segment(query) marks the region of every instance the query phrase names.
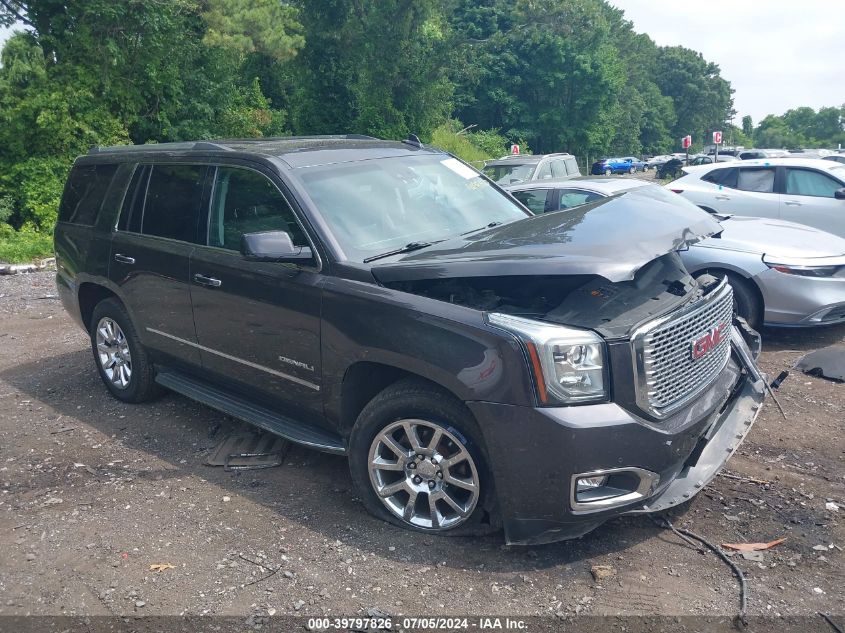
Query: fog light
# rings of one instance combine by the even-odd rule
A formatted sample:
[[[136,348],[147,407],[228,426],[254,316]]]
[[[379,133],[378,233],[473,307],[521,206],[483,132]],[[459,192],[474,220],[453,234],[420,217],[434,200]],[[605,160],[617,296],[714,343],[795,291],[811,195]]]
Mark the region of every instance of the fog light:
[[[573,476],[570,504],[573,512],[577,514],[602,511],[628,504],[644,499],[653,494],[659,484],[660,478],[658,474],[638,467],[625,467],[579,474]]]
[[[594,477],[583,477],[578,479],[576,492],[579,493],[588,491],[603,486],[607,481],[607,476],[596,476]]]

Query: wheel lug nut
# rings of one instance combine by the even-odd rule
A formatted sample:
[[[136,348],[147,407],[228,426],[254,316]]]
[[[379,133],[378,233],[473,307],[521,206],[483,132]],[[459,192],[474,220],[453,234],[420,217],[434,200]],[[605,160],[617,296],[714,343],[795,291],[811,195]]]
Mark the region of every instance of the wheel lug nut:
[[[428,486],[431,490],[432,489],[435,487],[435,482],[433,481],[429,481]]]
[[[416,469],[417,465],[416,462],[412,462],[409,464],[409,468],[412,469]]]
[[[413,479],[414,483],[417,484],[421,483],[421,477],[417,476],[416,475]]]
[[[443,476],[443,475],[442,471],[437,471],[437,477],[442,478]]]

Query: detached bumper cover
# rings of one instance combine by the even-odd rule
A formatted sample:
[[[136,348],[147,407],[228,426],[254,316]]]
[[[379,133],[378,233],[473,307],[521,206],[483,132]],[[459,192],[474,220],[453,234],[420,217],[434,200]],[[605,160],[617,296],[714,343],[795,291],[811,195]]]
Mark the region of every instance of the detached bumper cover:
[[[765,382],[751,359],[753,355],[738,336],[731,360],[713,384],[692,403],[669,418],[656,423],[639,417],[613,403],[559,408],[531,408],[479,402],[467,402],[480,424],[484,434],[506,540],[510,544],[538,544],[579,537],[614,517],[625,514],[657,511],[682,503],[692,497],[716,475],[750,430],[759,412],[765,394]],[[597,470],[631,467],[639,468],[660,475],[660,482],[650,497],[611,509],[585,514],[574,514],[569,504],[573,475]]]

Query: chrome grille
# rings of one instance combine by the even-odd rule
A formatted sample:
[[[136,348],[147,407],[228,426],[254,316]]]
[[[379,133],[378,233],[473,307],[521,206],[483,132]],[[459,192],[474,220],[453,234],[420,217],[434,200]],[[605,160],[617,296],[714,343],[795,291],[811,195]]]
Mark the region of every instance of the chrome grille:
[[[725,281],[719,288],[683,309],[639,328],[632,338],[637,378],[637,401],[640,407],[657,417],[661,417],[680,407],[710,385],[726,364],[730,354],[730,335],[732,326],[733,306],[732,290]],[[706,339],[722,323],[726,326],[716,341],[711,338],[712,347]],[[705,341],[697,349],[701,356],[695,358],[694,350],[697,342]]]

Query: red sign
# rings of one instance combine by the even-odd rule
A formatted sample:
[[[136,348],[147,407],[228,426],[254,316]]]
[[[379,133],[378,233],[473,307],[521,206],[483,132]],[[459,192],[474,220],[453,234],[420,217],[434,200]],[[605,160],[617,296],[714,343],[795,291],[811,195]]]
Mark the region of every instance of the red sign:
[[[682,148],[684,149],[688,149],[691,145],[691,137],[692,136],[688,135],[682,138]]]
[[[519,155],[520,153],[520,146],[517,144],[512,144],[511,147],[511,152],[509,152],[513,155]]]
[[[713,143],[716,144],[721,144],[722,142],[722,131],[714,131],[713,134]]]
[[[697,360],[705,356],[718,346],[724,339],[725,331],[727,328],[726,324],[722,323],[711,330],[703,336],[691,342],[691,356],[693,360]]]

